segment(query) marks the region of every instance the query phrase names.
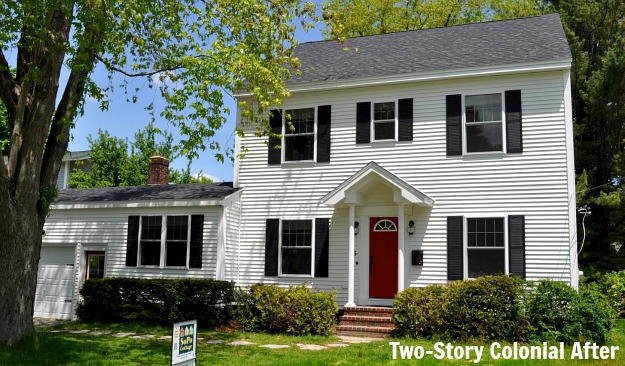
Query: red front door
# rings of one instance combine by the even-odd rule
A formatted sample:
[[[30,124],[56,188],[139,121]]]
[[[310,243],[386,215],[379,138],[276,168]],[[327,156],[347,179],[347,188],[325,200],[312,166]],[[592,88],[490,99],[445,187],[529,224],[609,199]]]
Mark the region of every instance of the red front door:
[[[398,221],[396,217],[391,217],[387,218],[370,218],[370,241],[369,282],[369,298],[394,298],[397,291],[398,267],[398,234],[397,229]]]

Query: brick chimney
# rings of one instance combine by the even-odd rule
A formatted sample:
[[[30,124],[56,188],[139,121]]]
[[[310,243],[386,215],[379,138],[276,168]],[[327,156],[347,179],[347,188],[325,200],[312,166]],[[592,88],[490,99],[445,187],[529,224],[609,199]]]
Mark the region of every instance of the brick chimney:
[[[168,184],[168,172],[169,160],[161,155],[156,155],[151,157],[150,158],[151,162],[149,167],[147,185],[164,185]]]

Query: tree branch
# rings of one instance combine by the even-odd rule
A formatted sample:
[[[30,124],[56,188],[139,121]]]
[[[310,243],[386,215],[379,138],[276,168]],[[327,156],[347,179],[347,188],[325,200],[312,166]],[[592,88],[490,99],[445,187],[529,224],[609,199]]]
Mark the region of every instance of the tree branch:
[[[99,55],[96,55],[95,58],[104,64],[109,70],[117,72],[129,77],[133,77],[152,76],[162,72],[169,71],[173,71],[178,70],[184,67],[181,65],[177,65],[170,67],[160,69],[156,70],[138,73],[130,73],[124,70],[111,65]]]

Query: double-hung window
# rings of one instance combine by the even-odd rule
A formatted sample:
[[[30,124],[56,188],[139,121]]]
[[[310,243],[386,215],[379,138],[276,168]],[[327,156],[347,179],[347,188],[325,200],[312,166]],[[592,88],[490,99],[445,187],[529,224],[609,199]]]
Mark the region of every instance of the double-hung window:
[[[174,267],[188,267],[190,227],[190,216],[186,215],[173,216],[167,215],[163,216],[142,216],[141,219],[139,247],[139,263],[143,266]]]
[[[396,102],[383,102],[381,103],[373,103],[372,133],[373,139],[375,141],[392,140],[396,140]]]
[[[312,220],[282,220],[280,251],[281,258],[280,262],[282,275],[312,275],[313,227]]]
[[[502,96],[499,92],[494,94],[471,95],[465,96],[465,132],[466,140],[465,144],[467,153],[492,152],[503,152],[503,145]]]
[[[467,278],[474,278],[486,275],[503,274],[507,273],[506,264],[505,221],[503,217],[497,217],[493,218],[466,218],[466,238]]]
[[[306,108],[302,109],[297,109],[287,110],[284,116],[284,161],[313,161],[315,154],[315,108]]]

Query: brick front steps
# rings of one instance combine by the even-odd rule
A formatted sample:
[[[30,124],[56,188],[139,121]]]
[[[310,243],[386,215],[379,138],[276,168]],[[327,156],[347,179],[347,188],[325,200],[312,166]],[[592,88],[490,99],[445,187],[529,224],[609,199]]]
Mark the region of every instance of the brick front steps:
[[[370,337],[388,337],[394,328],[391,318],[392,314],[392,308],[386,307],[358,306],[354,307],[343,307],[344,314],[340,318],[339,324],[336,329],[336,334],[340,335],[365,336]]]

